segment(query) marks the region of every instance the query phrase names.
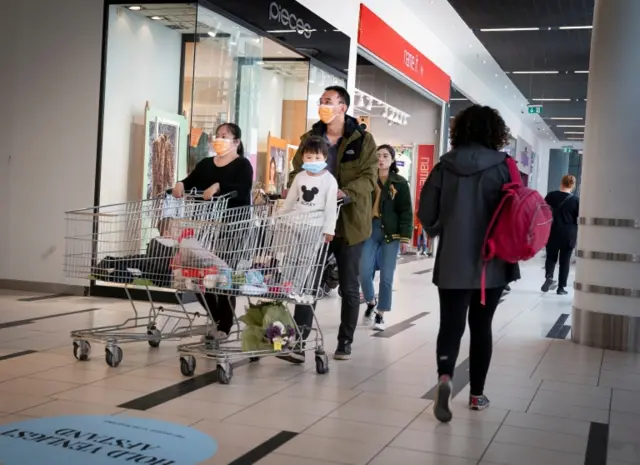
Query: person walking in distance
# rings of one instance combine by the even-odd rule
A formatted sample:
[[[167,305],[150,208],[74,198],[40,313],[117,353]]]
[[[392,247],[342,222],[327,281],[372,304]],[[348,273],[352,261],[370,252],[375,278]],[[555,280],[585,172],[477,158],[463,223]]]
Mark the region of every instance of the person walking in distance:
[[[544,200],[553,210],[553,221],[550,236],[546,248],[545,271],[545,281],[541,288],[542,292],[548,292],[552,284],[556,266],[559,257],[559,274],[557,294],[565,296],[572,254],[577,242],[577,237],[579,210],[579,198],[573,194],[576,184],[576,178],[571,175],[565,175],[561,181],[560,189],[549,193]]]
[[[322,137],[329,144],[329,155],[327,159],[327,169],[338,181],[338,199],[348,198],[349,202],[341,208],[337,223],[335,239],[330,243],[330,251],[335,255],[339,272],[339,284],[342,292],[341,313],[341,322],[338,335],[338,342],[334,357],[338,360],[345,360],[350,358],[353,339],[359,316],[360,299],[359,278],[359,265],[364,242],[371,236],[372,228],[371,216],[372,206],[372,194],[377,181],[377,169],[378,161],[375,141],[370,133],[361,128],[357,120],[346,113],[350,105],[350,96],[344,88],[339,86],[332,86],[326,88],[319,101],[319,113],[320,121],[314,124],[311,130],[302,136],[300,147],[304,146],[305,140],[312,136]],[[294,318],[301,331],[303,340],[308,337],[313,323],[313,313],[315,306],[295,305]],[[289,179],[290,186],[295,176],[303,170],[303,153],[299,148],[292,161],[293,167]],[[300,347],[285,358],[294,363],[304,363],[304,350]]]
[[[453,377],[462,337],[466,328],[467,313],[471,336],[469,353],[470,385],[469,407],[473,410],[481,410],[489,407],[489,400],[484,394],[484,386],[492,355],[492,319],[506,285],[520,277],[519,266],[496,259],[486,262],[485,288],[485,305],[482,305],[483,242],[489,225],[502,197],[502,186],[511,180],[505,154],[499,151],[509,141],[509,132],[504,121],[496,110],[474,104],[455,117],[451,133],[452,151],[444,155],[432,171],[421,192],[418,216],[428,235],[439,238],[432,281],[438,288],[440,304],[440,324],[436,351],[439,378],[433,412],[439,421],[447,422],[452,419],[450,404]]]
[[[413,212],[408,181],[399,175],[395,160],[396,156],[395,151],[391,146],[385,144],[378,147],[378,180],[373,196],[372,223],[372,235],[365,242],[360,263],[360,280],[364,298],[367,304],[363,323],[368,326],[373,322],[373,329],[379,331],[386,330],[384,315],[391,310],[393,281],[397,262],[397,252],[406,253],[413,233]],[[377,260],[380,271],[379,300],[376,301],[373,281]]]

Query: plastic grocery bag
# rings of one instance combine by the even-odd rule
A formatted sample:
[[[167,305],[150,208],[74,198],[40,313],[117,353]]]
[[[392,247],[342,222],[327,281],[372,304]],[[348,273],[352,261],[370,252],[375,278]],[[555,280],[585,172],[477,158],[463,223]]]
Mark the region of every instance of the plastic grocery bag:
[[[203,247],[197,239],[193,238],[185,238],[180,241],[179,252],[179,261],[176,265],[187,268],[205,268],[216,267],[219,269],[227,269],[229,268],[226,262],[225,262],[212,252]]]

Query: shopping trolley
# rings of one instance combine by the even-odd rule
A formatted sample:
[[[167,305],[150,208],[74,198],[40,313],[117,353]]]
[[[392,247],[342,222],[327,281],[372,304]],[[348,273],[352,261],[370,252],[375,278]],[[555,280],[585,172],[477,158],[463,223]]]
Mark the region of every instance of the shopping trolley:
[[[89,360],[92,342],[105,343],[105,359],[108,366],[117,367],[123,359],[123,352],[119,344],[146,340],[151,347],[158,347],[163,340],[186,338],[206,330],[206,317],[198,327],[194,324],[201,314],[187,311],[182,298],[183,291],[198,291],[197,287],[190,286],[189,275],[194,272],[187,267],[177,276],[172,265],[176,255],[190,242],[215,244],[216,227],[235,192],[206,201],[195,190],[180,198],[174,198],[169,189],[163,197],[139,201],[93,207],[65,212],[66,231],[65,242],[64,273],[67,277],[93,280],[122,286],[133,310],[133,316],[118,324],[75,330],[71,332],[74,356],[81,361]],[[178,305],[175,309],[156,305],[152,296],[152,288],[172,289]],[[149,312],[145,316],[138,309],[130,291],[131,286],[144,288],[150,304]],[[208,268],[199,266],[196,273],[206,273]],[[216,266],[209,254],[210,268]]]
[[[221,338],[209,336],[203,341],[178,345],[181,373],[186,376],[194,376],[197,358],[216,360],[218,383],[228,384],[233,376],[233,362],[247,359],[254,361],[267,356],[285,356],[294,351],[315,351],[317,373],[322,374],[329,372],[328,357],[324,349],[324,339],[320,325],[314,311],[315,328],[298,328],[286,303],[312,305],[318,298],[320,276],[323,271],[328,248],[323,235],[324,212],[320,212],[274,215],[274,209],[265,211],[263,206],[252,206],[239,209],[238,218],[223,225],[219,235],[227,237],[225,241],[217,241],[218,252],[229,265],[229,269],[219,269],[217,286],[204,290],[223,296],[244,296],[250,301],[246,311],[271,303],[285,310],[287,321],[272,321],[268,327],[250,327],[246,321],[242,332],[236,318],[236,329],[229,336]],[[243,347],[248,330],[258,331],[260,342],[258,347],[251,348]],[[315,336],[303,340],[304,333]],[[261,300],[256,304],[251,301],[257,298]]]

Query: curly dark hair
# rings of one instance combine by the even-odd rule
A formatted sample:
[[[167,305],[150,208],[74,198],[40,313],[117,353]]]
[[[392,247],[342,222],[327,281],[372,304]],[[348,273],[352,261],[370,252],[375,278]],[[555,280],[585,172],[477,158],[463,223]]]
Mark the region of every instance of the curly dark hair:
[[[451,131],[451,144],[453,148],[474,144],[478,144],[494,150],[500,150],[509,143],[510,133],[509,129],[497,110],[487,106],[473,105],[461,111],[455,118]]]

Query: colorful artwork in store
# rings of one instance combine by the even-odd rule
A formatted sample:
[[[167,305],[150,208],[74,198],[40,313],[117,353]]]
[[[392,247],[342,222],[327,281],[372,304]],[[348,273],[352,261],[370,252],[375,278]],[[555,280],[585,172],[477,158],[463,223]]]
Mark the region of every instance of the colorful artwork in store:
[[[188,140],[187,118],[182,115],[169,113],[153,109],[147,102],[145,110],[145,118],[144,177],[142,199],[149,199],[163,195],[166,189],[174,185],[177,180],[187,175],[186,151]]]
[[[289,144],[286,140],[274,137],[268,134],[267,157],[267,164],[266,177],[264,183],[266,187],[266,192],[272,194],[281,193],[286,186],[288,167],[288,157],[287,148]]]
[[[531,158],[533,151],[532,146],[522,139],[523,138],[518,137],[516,144],[515,151],[515,158],[518,165],[519,170],[526,175],[530,175],[532,171],[532,167]]]

